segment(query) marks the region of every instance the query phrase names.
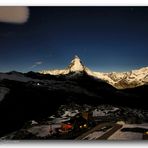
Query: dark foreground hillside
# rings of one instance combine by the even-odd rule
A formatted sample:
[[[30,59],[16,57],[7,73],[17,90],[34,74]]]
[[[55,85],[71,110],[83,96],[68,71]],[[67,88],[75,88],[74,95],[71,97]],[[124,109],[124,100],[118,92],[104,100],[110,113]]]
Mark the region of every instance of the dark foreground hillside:
[[[1,87],[5,87],[9,89],[9,93],[5,95],[5,97],[0,103],[0,115],[1,119],[0,126],[0,136],[4,136],[3,135],[18,129],[22,127],[26,121],[31,120],[40,120],[53,114],[57,111],[60,105],[68,103],[73,102],[80,104],[95,104],[93,105],[107,104],[123,106],[131,107],[135,108],[148,109],[148,104],[147,106],[146,98],[148,98],[147,91],[148,93],[148,86],[143,86],[138,88],[123,90],[118,90],[110,85],[103,81],[89,76],[84,73],[80,74],[75,77],[65,76],[54,77],[46,76],[46,80],[41,74],[36,75],[35,73],[30,73],[29,76],[34,78],[43,79],[38,82],[31,81],[27,82],[21,82],[10,80],[2,80],[0,84]]]

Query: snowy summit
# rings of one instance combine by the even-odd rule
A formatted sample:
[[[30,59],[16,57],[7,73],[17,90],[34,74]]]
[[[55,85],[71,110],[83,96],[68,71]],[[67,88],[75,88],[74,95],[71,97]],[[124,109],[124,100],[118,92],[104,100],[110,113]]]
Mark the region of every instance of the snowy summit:
[[[85,68],[80,59],[76,54],[74,58],[75,59],[73,59],[68,67],[69,71],[72,72],[80,71],[84,71]]]
[[[87,69],[82,63],[80,59],[76,54],[75,56],[70,63],[67,68],[63,69],[59,70],[61,69],[53,70],[44,70],[39,73],[47,74],[56,75],[65,74],[69,74],[71,72],[78,72],[87,71],[88,67]]]

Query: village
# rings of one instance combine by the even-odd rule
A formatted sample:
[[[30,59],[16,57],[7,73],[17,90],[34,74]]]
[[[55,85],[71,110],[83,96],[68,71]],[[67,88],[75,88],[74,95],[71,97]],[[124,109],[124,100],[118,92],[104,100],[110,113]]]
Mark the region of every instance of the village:
[[[72,105],[62,105],[56,114],[51,116],[46,119],[38,121],[34,120],[28,121],[20,131],[14,132],[3,137],[0,139],[13,139],[17,140],[22,139],[30,139],[34,140],[38,139],[51,140],[64,140],[68,139],[70,140],[74,139],[79,140],[115,140],[113,139],[120,140],[125,140],[129,139],[133,140],[148,139],[148,130],[146,120],[147,112],[136,110],[132,110],[129,108],[122,108],[106,105],[99,105],[98,107],[94,107],[86,105],[83,106],[71,104]],[[106,110],[102,109],[106,107]]]

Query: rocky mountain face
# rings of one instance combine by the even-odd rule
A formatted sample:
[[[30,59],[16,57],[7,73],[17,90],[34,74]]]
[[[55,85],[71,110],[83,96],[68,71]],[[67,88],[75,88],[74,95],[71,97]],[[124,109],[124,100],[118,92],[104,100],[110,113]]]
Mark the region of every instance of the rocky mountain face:
[[[89,75],[93,76],[93,77],[101,79],[105,81],[113,86],[118,89],[133,88],[138,86],[142,86],[143,85],[148,84],[148,67],[145,67],[137,70],[133,70],[129,72],[112,72],[108,73],[98,72],[92,71],[84,65],[78,56],[75,56],[73,60],[72,60],[70,64],[67,68],[60,70],[44,70],[39,72],[43,74],[60,75],[66,75],[72,72],[79,73],[84,72],[88,74]]]
[[[100,78],[104,80],[115,87],[119,89],[129,88],[133,88],[138,86],[142,86],[143,85],[148,84],[148,67],[145,67],[137,70],[133,70],[129,72],[119,72],[121,73],[116,72],[106,73],[94,72],[96,76],[96,77]]]
[[[83,64],[79,57],[76,55],[69,65],[64,69],[62,69],[58,70],[60,69],[54,70],[44,70],[39,72],[43,74],[60,75],[65,75],[71,73],[77,73],[77,74],[82,72],[91,73],[91,71],[85,66]]]

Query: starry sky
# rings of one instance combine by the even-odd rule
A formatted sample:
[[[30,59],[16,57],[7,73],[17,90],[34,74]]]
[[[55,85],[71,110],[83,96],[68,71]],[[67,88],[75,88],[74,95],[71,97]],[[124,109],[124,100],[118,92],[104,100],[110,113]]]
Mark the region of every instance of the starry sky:
[[[47,69],[59,69],[66,68],[75,55],[78,55],[85,65],[92,70],[105,72],[116,71],[127,71],[143,67],[148,66],[148,7],[28,7],[28,13],[25,21],[19,22],[11,22],[16,16],[11,16],[12,13],[8,11],[12,20],[8,21],[0,21],[0,72],[7,72],[13,70],[23,72],[44,70]],[[22,14],[20,13],[14,12],[17,14]]]

